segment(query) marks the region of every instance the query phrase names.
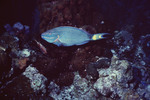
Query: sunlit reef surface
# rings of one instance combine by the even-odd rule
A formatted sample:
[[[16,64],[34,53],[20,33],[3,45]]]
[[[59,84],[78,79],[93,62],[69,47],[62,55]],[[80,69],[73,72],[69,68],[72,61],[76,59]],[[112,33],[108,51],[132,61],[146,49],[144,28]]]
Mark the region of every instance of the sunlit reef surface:
[[[5,13],[0,14],[0,96],[7,99],[13,99],[17,100],[24,99],[32,99],[39,100],[37,99],[60,100],[133,100],[149,100],[150,96],[150,28],[149,30],[150,22],[150,15],[149,0],[92,0],[33,0],[35,1],[27,0],[10,0],[9,5],[6,0],[0,3],[2,5],[0,10]],[[103,40],[93,41],[79,46],[59,47],[51,43],[49,43],[40,38],[42,33],[57,26],[71,26],[83,29],[91,34],[100,33],[111,33],[113,37]]]

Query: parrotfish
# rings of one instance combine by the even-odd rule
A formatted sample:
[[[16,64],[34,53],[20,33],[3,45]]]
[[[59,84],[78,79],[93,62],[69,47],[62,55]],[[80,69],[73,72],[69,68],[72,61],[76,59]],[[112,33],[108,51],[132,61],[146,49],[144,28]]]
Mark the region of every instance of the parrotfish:
[[[49,30],[41,34],[41,38],[45,40],[50,43],[52,43],[58,46],[66,46],[81,45],[88,43],[90,41],[102,39],[105,39],[106,38],[105,35],[109,35],[109,33],[103,33],[91,34],[84,30],[79,28],[68,26],[59,26],[61,27],[57,27]]]

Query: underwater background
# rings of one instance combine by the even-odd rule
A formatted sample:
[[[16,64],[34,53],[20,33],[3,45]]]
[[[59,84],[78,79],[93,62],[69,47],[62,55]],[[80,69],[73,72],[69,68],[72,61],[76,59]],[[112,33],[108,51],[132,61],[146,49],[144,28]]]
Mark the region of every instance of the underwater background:
[[[150,4],[149,0],[1,0],[0,3],[0,77],[0,97],[7,100],[11,99],[18,100],[22,99],[25,100],[31,99],[36,100],[108,100],[150,100],[150,26]],[[81,45],[65,46],[58,46],[53,43],[46,42],[41,36],[44,32],[60,26],[70,26],[82,29],[91,34],[102,33],[107,33],[111,34],[108,38],[89,42]],[[72,39],[78,33],[73,32],[72,36],[67,38]],[[76,38],[77,42],[80,38]]]

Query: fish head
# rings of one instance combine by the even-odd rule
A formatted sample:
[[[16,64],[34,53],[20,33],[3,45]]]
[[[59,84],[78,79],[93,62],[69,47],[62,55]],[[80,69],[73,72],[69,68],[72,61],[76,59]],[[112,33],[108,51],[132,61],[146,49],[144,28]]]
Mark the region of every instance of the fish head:
[[[58,35],[54,33],[49,32],[45,32],[41,34],[41,38],[50,43],[51,43],[55,42],[58,38]]]

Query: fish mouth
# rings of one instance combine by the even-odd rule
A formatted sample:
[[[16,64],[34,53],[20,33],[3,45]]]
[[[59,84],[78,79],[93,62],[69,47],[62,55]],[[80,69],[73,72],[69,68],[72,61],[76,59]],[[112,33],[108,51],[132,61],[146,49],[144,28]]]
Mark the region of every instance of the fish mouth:
[[[43,35],[41,35],[41,37],[43,40],[45,36]]]

